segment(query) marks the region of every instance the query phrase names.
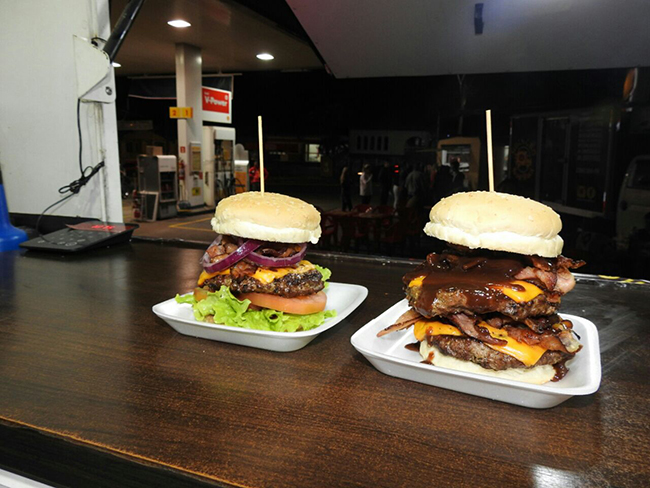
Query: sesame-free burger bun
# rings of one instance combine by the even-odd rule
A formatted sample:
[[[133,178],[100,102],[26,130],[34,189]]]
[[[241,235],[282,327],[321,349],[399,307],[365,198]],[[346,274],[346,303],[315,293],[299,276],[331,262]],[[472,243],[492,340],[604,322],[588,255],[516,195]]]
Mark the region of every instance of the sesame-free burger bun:
[[[461,245],[474,249],[478,248],[547,257],[557,257],[562,251],[563,239],[558,235],[562,227],[560,216],[549,207],[525,197],[495,192],[476,191],[472,192],[457,193],[443,199],[433,207],[430,213],[430,222],[425,225],[424,232],[429,235],[453,244]]]
[[[287,243],[301,243],[306,242],[317,243],[321,235],[320,220],[320,214],[315,207],[299,199],[280,194],[267,192],[246,192],[231,196],[220,201],[216,208],[215,215],[211,221],[214,231],[220,234],[226,234],[251,239]]]

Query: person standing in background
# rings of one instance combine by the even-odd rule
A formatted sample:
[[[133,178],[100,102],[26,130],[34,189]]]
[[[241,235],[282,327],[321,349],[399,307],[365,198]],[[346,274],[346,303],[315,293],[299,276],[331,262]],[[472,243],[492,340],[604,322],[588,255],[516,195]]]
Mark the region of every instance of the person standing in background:
[[[460,158],[454,158],[451,162],[451,172],[452,176],[451,183],[451,194],[459,192],[465,191],[467,183],[465,179],[465,175],[460,171]]]
[[[260,191],[261,187],[261,173],[260,168],[259,161],[255,160],[253,166],[249,170],[250,187],[251,191]],[[264,174],[265,182],[268,178],[268,171],[265,167]]]
[[[423,200],[428,180],[424,173],[422,173],[420,164],[417,164],[407,177],[404,186],[407,196],[407,201],[406,206],[410,208],[418,208],[423,204]]]
[[[392,175],[391,167],[388,161],[384,161],[384,162],[379,174],[380,190],[380,205],[387,205],[392,187],[393,180]]]
[[[372,197],[373,193],[372,184],[372,168],[369,163],[365,163],[363,167],[362,173],[360,177],[360,188],[361,204],[370,204]]]
[[[400,181],[400,176],[402,169],[400,169],[402,166],[401,162],[397,165],[398,169],[397,171],[392,171],[392,184],[393,200],[394,198],[393,204],[393,208],[397,209],[399,201]]]
[[[403,162],[400,166],[398,178],[398,196],[397,196],[395,208],[402,207],[406,205],[407,197],[405,186],[408,176],[412,170],[411,164]]]
[[[351,162],[347,159],[343,168],[340,176],[341,194],[341,207],[343,211],[348,211],[352,209],[352,200],[353,176]]]

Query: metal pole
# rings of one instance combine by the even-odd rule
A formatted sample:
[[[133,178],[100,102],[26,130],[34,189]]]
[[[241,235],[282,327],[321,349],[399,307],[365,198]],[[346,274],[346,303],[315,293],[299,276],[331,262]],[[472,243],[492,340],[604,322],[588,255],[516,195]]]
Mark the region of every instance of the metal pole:
[[[104,51],[108,54],[111,62],[114,60],[122,44],[141,8],[145,0],[130,0],[124,9],[111,34],[104,47]]]

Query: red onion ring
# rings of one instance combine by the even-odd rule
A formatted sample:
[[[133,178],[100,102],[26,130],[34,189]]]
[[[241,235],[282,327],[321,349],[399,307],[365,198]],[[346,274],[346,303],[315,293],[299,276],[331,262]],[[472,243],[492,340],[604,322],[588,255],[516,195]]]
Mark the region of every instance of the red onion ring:
[[[307,247],[307,243],[302,243],[299,252],[289,257],[281,258],[270,257],[261,255],[255,252],[251,252],[247,257],[248,260],[256,264],[267,267],[280,267],[291,266],[300,262],[306,253]]]
[[[204,269],[207,273],[214,273],[230,267],[239,261],[248,256],[262,244],[260,241],[252,240],[246,240],[233,252],[224,258],[214,263],[210,263],[210,257],[206,251],[203,256],[201,262]],[[220,241],[222,236],[218,236],[209,247]]]

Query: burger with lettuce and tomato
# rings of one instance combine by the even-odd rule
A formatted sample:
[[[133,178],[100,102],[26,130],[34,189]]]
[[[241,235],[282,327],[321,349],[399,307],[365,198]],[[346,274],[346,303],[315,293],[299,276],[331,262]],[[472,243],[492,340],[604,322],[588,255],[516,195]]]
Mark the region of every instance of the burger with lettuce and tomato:
[[[195,318],[200,321],[252,329],[289,332],[313,329],[337,313],[333,310],[326,310],[327,296],[324,290],[331,271],[305,260],[308,243],[317,243],[321,235],[320,214],[313,206],[299,199],[275,193],[247,192],[228,197],[219,202],[211,223],[217,236],[202,257],[201,264],[203,268],[193,294],[176,297],[178,303],[192,303]]]

